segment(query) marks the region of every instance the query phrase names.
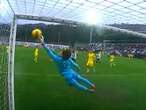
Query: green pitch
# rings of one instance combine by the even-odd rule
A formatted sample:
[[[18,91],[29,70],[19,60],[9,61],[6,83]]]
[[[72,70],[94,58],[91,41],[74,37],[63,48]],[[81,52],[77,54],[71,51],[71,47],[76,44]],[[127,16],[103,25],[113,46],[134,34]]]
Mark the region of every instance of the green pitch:
[[[86,73],[85,60],[86,56],[86,52],[81,52],[77,60],[81,67],[81,74],[96,84],[97,88],[96,93],[89,93],[77,90],[68,86],[66,82],[64,81],[63,77],[58,74],[58,71],[54,63],[50,61],[45,50],[41,50],[40,54],[39,63],[35,64],[33,61],[33,48],[27,48],[17,47],[15,57],[15,100],[16,110],[146,110],[146,61],[137,59],[130,61],[127,58],[121,57],[116,58],[116,67],[110,67],[108,61],[108,57],[104,57],[102,63],[97,63],[96,68],[96,73]]]

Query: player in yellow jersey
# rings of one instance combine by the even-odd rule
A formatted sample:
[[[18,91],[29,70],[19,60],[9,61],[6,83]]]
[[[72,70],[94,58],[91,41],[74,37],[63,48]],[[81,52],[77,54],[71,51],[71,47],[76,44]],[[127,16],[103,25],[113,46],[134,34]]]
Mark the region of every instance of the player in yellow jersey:
[[[36,47],[34,53],[34,62],[37,63],[38,63],[39,54],[39,50],[38,47]]]
[[[92,71],[95,72],[95,68],[96,56],[94,52],[93,51],[89,51],[86,65],[87,67],[87,74],[90,70],[90,69],[94,70]]]
[[[116,65],[115,62],[115,54],[113,52],[111,55],[110,53],[109,63],[110,61],[110,66],[112,67]]]

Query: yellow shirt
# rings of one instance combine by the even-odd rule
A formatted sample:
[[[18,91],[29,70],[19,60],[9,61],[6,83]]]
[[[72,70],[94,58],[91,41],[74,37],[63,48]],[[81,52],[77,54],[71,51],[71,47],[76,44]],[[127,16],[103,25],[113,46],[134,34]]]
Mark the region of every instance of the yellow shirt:
[[[88,53],[88,60],[91,61],[89,60],[94,61],[96,56],[95,55],[93,52],[92,53]]]
[[[115,56],[114,55],[110,55],[110,62],[113,62],[115,58]]]
[[[88,53],[88,60],[86,64],[88,66],[93,67],[95,63],[94,60],[95,62],[96,56],[93,52],[89,52],[91,53]]]
[[[39,49],[37,48],[35,48],[35,53],[34,51],[35,56],[39,54]]]

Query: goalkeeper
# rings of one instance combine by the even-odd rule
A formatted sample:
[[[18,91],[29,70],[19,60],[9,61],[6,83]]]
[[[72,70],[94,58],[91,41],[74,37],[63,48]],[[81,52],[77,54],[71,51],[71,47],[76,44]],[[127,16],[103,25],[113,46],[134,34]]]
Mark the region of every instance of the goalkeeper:
[[[72,62],[71,55],[71,51],[68,49],[63,50],[61,55],[60,56],[55,54],[50,48],[48,48],[44,42],[44,37],[42,36],[40,37],[39,38],[44,48],[47,52],[48,54],[53,60],[54,61],[56,62],[59,69],[61,75],[64,76],[65,79],[69,85],[75,87],[77,89],[91,92],[95,92],[95,85],[88,80],[81,76],[74,70],[75,68],[79,70],[80,68],[78,64],[76,64],[73,60]],[[82,84],[81,84],[78,82],[82,82]]]

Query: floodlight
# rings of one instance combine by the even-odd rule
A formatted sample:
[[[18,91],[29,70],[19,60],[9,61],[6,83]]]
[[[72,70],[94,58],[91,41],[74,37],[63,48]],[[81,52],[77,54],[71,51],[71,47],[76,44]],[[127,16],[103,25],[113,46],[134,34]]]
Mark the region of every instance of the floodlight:
[[[85,11],[85,22],[92,25],[97,25],[102,23],[102,17],[101,13],[97,10],[92,10],[94,9],[90,10],[89,9],[86,13]]]

